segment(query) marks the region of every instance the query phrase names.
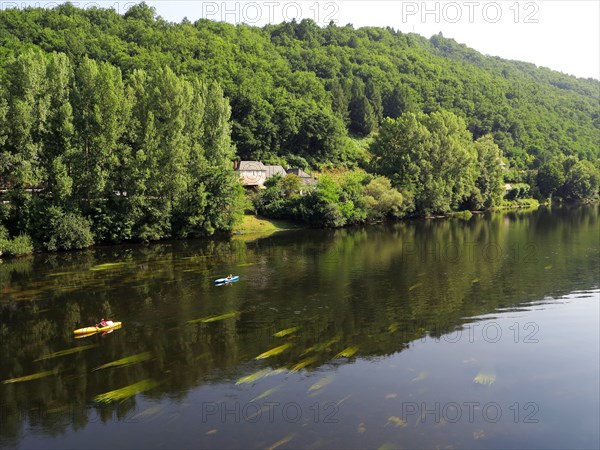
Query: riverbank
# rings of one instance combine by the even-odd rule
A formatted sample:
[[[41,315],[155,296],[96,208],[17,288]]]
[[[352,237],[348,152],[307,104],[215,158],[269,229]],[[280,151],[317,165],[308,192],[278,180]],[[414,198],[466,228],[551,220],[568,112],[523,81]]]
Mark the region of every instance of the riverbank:
[[[523,198],[525,199],[509,200],[504,199],[499,206],[495,209],[499,210],[514,209],[530,208],[534,209],[539,207],[541,205],[547,205],[551,203],[548,199],[546,202],[540,203],[537,199],[531,198]]]
[[[265,237],[280,231],[300,230],[311,227],[305,224],[288,220],[272,219],[256,215],[245,215],[240,223],[235,226],[231,234],[232,239],[246,242]],[[5,258],[17,257],[39,252],[26,236],[20,236],[11,240],[0,234],[0,262]],[[516,201],[503,201],[502,205],[489,211],[503,213],[517,210],[526,212],[535,210],[540,206],[550,206],[551,202],[545,202],[541,204],[535,199],[524,199]],[[470,220],[473,215],[483,213],[486,211],[461,211],[438,216],[431,216],[419,218],[415,217],[411,219],[421,220],[446,219],[450,218],[466,220]],[[559,203],[557,206],[576,205],[580,203]],[[135,241],[127,241],[122,244],[135,243]],[[598,203],[597,201],[582,203],[580,204]],[[412,218],[406,217],[399,221],[408,220]],[[371,223],[381,223],[381,221]]]
[[[249,234],[253,234],[289,230],[304,228],[301,225],[290,221],[271,219],[255,215],[245,215],[241,223],[236,226],[233,233],[236,235]]]
[[[300,224],[289,221],[271,219],[255,215],[245,215],[241,223],[236,226],[233,231],[233,238],[239,240],[252,240],[261,237],[267,236],[279,231],[283,231],[296,230],[305,228]]]

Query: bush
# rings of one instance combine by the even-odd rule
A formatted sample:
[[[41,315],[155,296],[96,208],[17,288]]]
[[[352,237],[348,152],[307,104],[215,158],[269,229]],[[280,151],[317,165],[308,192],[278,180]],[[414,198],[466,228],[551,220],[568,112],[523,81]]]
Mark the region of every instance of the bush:
[[[540,203],[538,200],[531,198],[527,198],[529,199],[521,199],[517,200],[518,205],[523,208],[535,208],[539,207]]]
[[[21,235],[14,237],[10,243],[6,253],[9,255],[16,256],[20,255],[29,254],[33,252],[33,246],[31,238],[25,234],[21,234]]]
[[[312,225],[327,228],[335,228],[344,226],[347,223],[343,212],[338,204],[330,203],[324,203],[319,201],[313,202],[309,201],[304,203],[305,209],[304,221]]]
[[[311,188],[302,196],[298,192],[301,185],[298,178],[290,175],[283,179],[279,177],[271,177],[265,184],[266,188],[254,197],[254,204],[258,213],[270,218],[296,220],[318,227],[339,227],[373,221],[379,221],[388,218],[402,218],[412,207],[412,197],[408,194],[400,192],[391,186],[390,180],[382,176],[374,178],[362,171],[345,171],[322,175],[316,186]]]
[[[535,208],[539,207],[540,203],[537,199],[529,198],[527,199],[520,199],[511,201],[507,200],[503,200],[500,206],[502,208]]]
[[[0,256],[6,255],[7,256],[17,256],[32,253],[33,251],[33,245],[30,237],[23,234],[10,239],[6,228],[0,225]]]
[[[486,206],[490,206],[492,205],[487,205],[479,188],[474,186],[470,194],[465,201],[463,201],[461,205],[461,209],[465,209],[471,211],[476,211],[483,210]]]
[[[50,235],[49,240],[45,243],[47,249],[52,251],[61,250],[82,249],[95,244],[91,230],[91,221],[74,213],[65,213],[60,208],[52,207],[49,210]]]
[[[401,218],[405,213],[404,198],[401,193],[392,187],[390,180],[384,177],[377,177],[367,184],[364,189],[364,195],[363,199],[367,210],[367,217],[371,220],[381,220],[388,217],[395,218]]]
[[[510,189],[506,195],[506,199],[509,200],[526,199],[530,194],[530,184],[520,183],[514,185],[511,190]]]
[[[264,206],[260,211],[261,214],[267,217],[276,219],[280,219],[289,218],[289,212],[287,202],[283,199],[278,199],[272,201]]]

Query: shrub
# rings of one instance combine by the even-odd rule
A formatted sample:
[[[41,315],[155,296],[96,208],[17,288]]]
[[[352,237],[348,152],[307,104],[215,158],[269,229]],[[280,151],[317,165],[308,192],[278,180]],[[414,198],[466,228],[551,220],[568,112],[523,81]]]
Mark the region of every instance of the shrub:
[[[538,200],[531,198],[527,198],[529,199],[521,199],[517,200],[517,202],[520,207],[527,208],[535,208],[539,207],[540,203]]]
[[[470,194],[465,201],[461,204],[461,209],[465,209],[471,211],[478,211],[483,209],[487,206],[491,206],[492,205],[487,205],[479,188],[474,186]]]
[[[539,207],[540,203],[537,199],[529,198],[527,199],[521,199],[509,201],[510,200],[503,200],[499,208],[535,208]]]
[[[370,220],[380,220],[387,217],[396,218],[400,218],[405,214],[404,202],[404,198],[401,193],[392,187],[390,180],[384,177],[377,177],[365,186],[363,199],[367,210],[367,215]]]
[[[338,196],[334,201],[329,201],[324,197],[327,193],[327,186],[323,192],[316,189],[304,196],[299,198],[299,204],[297,209],[299,218],[306,223],[318,227],[329,227],[334,228],[344,226],[346,222],[345,214],[351,213],[351,211],[342,211]]]
[[[50,234],[49,239],[45,244],[47,249],[52,251],[61,250],[82,249],[95,244],[91,230],[91,221],[74,213],[65,213],[60,208],[54,207],[50,207],[49,212]]]
[[[506,200],[514,200],[527,198],[530,194],[530,185],[524,183],[520,183],[514,185],[511,190],[510,189],[506,195]]]
[[[9,237],[7,230],[2,226],[0,226],[0,256],[4,255],[9,256],[17,256],[32,253],[33,251],[33,245],[31,239],[28,235],[22,234],[11,239]]]

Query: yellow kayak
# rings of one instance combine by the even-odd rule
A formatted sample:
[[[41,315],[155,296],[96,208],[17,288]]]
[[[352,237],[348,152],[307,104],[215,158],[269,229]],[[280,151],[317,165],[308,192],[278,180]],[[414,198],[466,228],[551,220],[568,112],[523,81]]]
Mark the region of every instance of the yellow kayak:
[[[113,324],[105,327],[98,327],[96,326],[86,327],[74,330],[74,334],[79,336],[84,335],[88,335],[100,332],[108,331],[116,329],[121,328],[122,322],[114,322]]]

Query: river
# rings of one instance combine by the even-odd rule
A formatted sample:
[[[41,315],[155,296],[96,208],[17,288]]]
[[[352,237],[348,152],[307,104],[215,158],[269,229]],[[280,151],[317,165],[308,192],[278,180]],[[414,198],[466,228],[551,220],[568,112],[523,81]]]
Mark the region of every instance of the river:
[[[600,207],[592,205],[477,215],[468,221],[456,219],[405,222],[349,229],[287,231],[251,241],[245,239],[181,241],[150,245],[101,247],[79,252],[36,255],[0,263],[0,447],[5,448],[436,448],[599,448],[600,400],[599,396]],[[103,317],[123,322],[120,329],[75,339],[72,330],[98,322]],[[215,286],[213,280],[231,273],[241,276],[238,282]]]

